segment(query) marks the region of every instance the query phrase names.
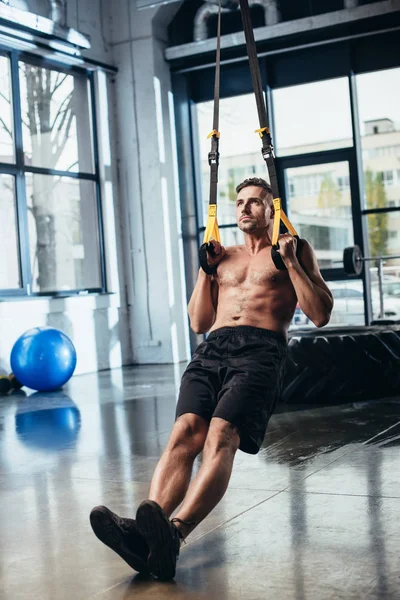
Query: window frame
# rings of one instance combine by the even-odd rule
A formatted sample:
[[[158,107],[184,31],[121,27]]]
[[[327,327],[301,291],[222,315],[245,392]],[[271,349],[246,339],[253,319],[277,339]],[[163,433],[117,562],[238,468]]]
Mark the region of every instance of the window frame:
[[[95,79],[94,71],[64,64],[62,62],[16,50],[0,45],[0,55],[8,58],[10,62],[10,79],[12,99],[12,109],[15,163],[0,163],[0,173],[15,176],[15,197],[17,233],[17,241],[19,256],[20,280],[21,284],[20,288],[0,289],[0,296],[9,298],[16,297],[64,297],[93,294],[107,293],[106,284],[106,269],[104,235],[102,211],[101,186],[96,112]],[[26,173],[60,176],[74,179],[92,181],[95,187],[95,195],[97,219],[97,249],[99,258],[101,286],[93,288],[81,288],[69,290],[57,290],[33,292],[29,245],[28,216],[25,179]],[[88,82],[88,96],[90,104],[90,124],[92,135],[93,173],[65,171],[40,167],[28,166],[24,164],[21,100],[20,91],[19,62],[25,62],[32,65],[86,78]]]
[[[341,149],[335,149],[319,152],[312,153],[298,154],[291,156],[277,157],[275,161],[278,177],[279,188],[284,209],[290,220],[290,202],[288,203],[286,176],[286,170],[290,168],[294,168],[340,162],[347,162],[349,165],[350,193],[352,200],[351,207],[353,226],[354,243],[360,245],[361,235],[361,230],[357,226],[361,212],[360,199],[360,190],[357,175],[357,162],[355,154],[355,146]],[[321,273],[324,279],[331,281],[336,281],[348,279],[343,267],[334,268],[321,269]]]

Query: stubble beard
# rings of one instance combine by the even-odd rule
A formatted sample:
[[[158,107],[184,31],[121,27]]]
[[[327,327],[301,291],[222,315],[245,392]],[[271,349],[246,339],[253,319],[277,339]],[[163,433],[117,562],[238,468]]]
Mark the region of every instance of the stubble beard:
[[[252,233],[256,231],[258,226],[258,224],[256,220],[252,220],[250,221],[244,222],[240,221],[238,225],[241,230],[245,233]]]

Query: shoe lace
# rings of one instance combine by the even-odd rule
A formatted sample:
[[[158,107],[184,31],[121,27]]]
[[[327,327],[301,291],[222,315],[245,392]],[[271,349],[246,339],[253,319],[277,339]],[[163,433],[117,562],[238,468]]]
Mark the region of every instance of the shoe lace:
[[[190,522],[182,520],[178,518],[173,518],[172,520],[171,518],[171,523],[173,523],[177,522],[184,525],[190,526],[194,526],[197,524],[194,522]],[[176,527],[179,536],[185,545],[186,543],[185,539],[183,535],[183,534],[180,529]]]

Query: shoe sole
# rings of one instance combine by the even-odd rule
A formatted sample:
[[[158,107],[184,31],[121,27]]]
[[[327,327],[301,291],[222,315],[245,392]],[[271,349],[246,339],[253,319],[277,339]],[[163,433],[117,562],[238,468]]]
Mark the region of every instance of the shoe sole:
[[[90,520],[91,526],[97,538],[120,556],[131,568],[140,573],[149,573],[149,566],[141,557],[130,552],[125,546],[124,541],[118,526],[115,522],[112,512],[105,507],[101,506],[93,509],[90,514]]]
[[[170,545],[171,535],[171,531],[169,522],[158,505],[151,501],[146,501],[139,506],[136,517],[136,524],[140,533],[143,535],[150,549],[148,560],[149,568],[150,572],[161,580],[168,581],[174,578],[176,570],[177,555]]]

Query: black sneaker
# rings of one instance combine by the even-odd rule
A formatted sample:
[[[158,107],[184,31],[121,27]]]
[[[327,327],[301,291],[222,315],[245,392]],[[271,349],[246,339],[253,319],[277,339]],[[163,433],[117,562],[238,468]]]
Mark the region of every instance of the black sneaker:
[[[98,506],[93,508],[90,514],[90,522],[95,535],[106,545],[119,555],[133,569],[141,573],[149,573],[148,561],[149,547],[137,527],[134,519],[122,518],[117,515],[104,506]]]
[[[175,525],[168,519],[159,505],[155,501],[146,500],[141,503],[137,511],[136,519],[137,527],[145,539],[149,547],[150,552],[148,558],[149,569],[152,574],[162,580],[167,581],[174,578],[176,570],[176,564],[179,556],[181,539],[179,531]]]

